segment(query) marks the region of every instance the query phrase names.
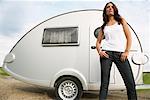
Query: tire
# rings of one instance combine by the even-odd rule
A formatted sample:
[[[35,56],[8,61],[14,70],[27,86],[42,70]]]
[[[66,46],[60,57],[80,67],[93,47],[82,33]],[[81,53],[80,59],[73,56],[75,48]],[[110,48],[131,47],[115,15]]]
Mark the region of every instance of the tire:
[[[82,95],[82,89],[83,91],[82,86],[80,82],[77,78],[73,77],[70,77],[66,76],[68,77],[63,77],[58,80],[55,85],[55,92],[56,100],[79,100]]]

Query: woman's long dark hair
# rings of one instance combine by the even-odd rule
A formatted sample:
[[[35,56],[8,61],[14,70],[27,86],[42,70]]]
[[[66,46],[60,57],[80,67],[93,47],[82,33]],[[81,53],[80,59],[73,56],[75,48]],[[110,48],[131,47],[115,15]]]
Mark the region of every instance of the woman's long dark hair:
[[[108,2],[105,6],[103,12],[103,22],[104,22],[102,26],[101,27],[101,28],[103,32],[104,28],[108,22],[109,21],[108,14],[107,16],[106,11],[107,5],[111,3],[113,5],[114,13],[114,19],[120,24],[122,21],[122,19],[118,12],[118,8],[116,6],[113,2]]]

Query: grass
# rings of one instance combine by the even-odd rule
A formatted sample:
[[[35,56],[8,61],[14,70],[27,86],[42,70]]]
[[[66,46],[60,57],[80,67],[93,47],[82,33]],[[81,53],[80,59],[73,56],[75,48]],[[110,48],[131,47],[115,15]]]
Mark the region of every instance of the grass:
[[[143,78],[144,84],[150,84],[150,72],[147,72],[143,73]]]
[[[138,95],[142,95],[142,97],[145,96],[143,97],[148,97],[150,93],[150,89],[138,89],[137,91]],[[145,98],[144,100],[149,100]]]
[[[9,74],[5,72],[2,68],[1,66],[0,69],[0,75],[9,76]]]

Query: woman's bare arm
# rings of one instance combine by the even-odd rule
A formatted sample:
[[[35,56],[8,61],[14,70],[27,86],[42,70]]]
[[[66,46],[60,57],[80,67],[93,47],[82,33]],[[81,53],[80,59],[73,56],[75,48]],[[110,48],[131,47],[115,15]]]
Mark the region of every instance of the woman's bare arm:
[[[97,38],[96,45],[97,52],[99,53],[100,49],[101,42],[103,38],[103,33],[101,29],[100,30],[100,31]]]
[[[109,56],[106,52],[101,50],[100,45],[101,47],[101,43],[103,39],[104,35],[101,29],[100,30],[100,31],[98,35],[98,37],[96,43],[96,47],[98,54],[102,57],[110,58],[109,57]]]
[[[129,52],[131,47],[132,41],[132,39],[130,31],[128,27],[128,25],[124,18],[122,18],[122,24],[123,28],[126,38],[127,42],[126,43],[126,47],[125,52]]]
[[[126,38],[127,42],[126,40],[126,47],[124,53],[122,53],[121,57],[121,61],[125,61],[127,58],[129,54],[130,48],[131,48],[132,40],[131,34],[129,29],[128,26],[127,22],[122,18],[122,24],[123,28]]]

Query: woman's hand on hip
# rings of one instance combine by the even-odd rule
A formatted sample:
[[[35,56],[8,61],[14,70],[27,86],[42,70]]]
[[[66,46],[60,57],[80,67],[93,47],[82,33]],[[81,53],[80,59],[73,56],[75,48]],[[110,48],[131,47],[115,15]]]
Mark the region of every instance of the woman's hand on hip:
[[[121,59],[120,57],[121,61],[125,62],[124,61],[128,58],[129,52],[123,52],[121,55]]]
[[[100,49],[99,53],[100,57],[110,58],[109,57],[109,55],[105,52],[107,51],[101,51]]]

